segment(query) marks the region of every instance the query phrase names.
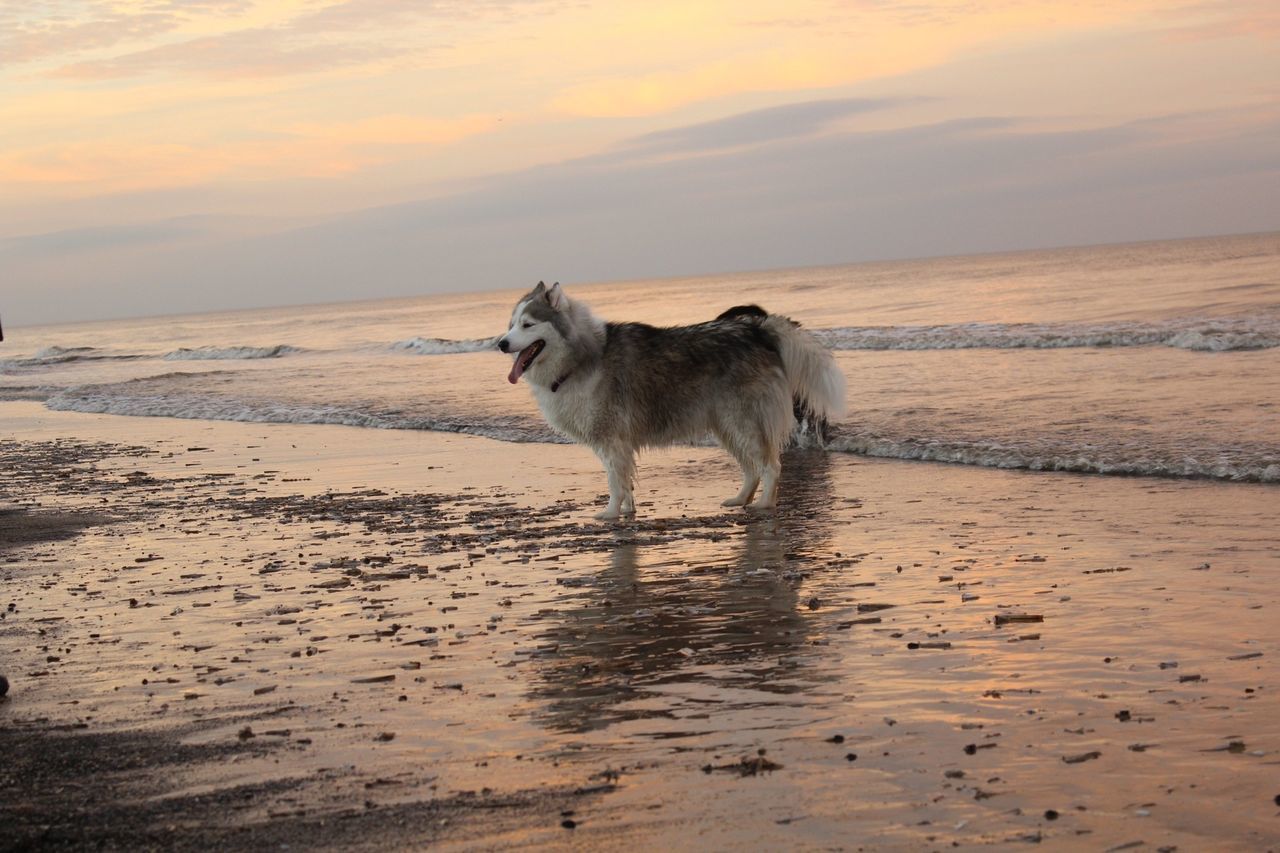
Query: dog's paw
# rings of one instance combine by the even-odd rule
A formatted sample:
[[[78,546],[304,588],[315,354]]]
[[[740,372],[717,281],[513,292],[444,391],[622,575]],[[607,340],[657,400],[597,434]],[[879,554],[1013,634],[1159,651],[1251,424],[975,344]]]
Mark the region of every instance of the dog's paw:
[[[759,500],[748,505],[747,508],[754,511],[771,511],[776,509],[776,502],[772,501],[763,501]]]
[[[747,499],[734,496],[722,502],[721,507],[737,507],[747,505]]]
[[[595,520],[604,521],[617,521],[620,517],[620,512],[617,510],[609,510],[607,509],[593,516]]]

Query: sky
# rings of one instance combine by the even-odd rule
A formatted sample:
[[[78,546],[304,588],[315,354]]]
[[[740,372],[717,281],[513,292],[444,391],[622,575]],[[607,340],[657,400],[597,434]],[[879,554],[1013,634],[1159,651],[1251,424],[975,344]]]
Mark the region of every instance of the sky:
[[[539,280],[602,281],[1280,229],[1280,5],[1273,0],[843,0],[681,0],[118,0],[0,0],[0,317],[10,325],[517,287]]]

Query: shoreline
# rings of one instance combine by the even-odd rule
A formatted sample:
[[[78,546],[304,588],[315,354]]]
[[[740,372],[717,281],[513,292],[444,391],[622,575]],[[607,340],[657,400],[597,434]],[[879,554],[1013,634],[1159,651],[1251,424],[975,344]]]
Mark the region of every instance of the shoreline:
[[[1102,849],[1139,840],[1152,847],[1259,849],[1279,843],[1280,687],[1276,685],[1280,493],[1266,485],[1029,472],[799,452],[786,459],[780,512],[760,518],[717,506],[737,486],[734,465],[716,449],[677,448],[641,458],[637,521],[611,526],[590,521],[605,485],[594,456],[579,447],[514,445],[461,435],[85,415],[5,403],[11,475],[0,488],[0,572],[10,605],[0,626],[10,691],[0,708],[7,763],[0,779],[0,812],[21,842],[77,847],[230,844],[514,846],[568,842],[607,847],[770,846],[906,849],[1040,840]]]

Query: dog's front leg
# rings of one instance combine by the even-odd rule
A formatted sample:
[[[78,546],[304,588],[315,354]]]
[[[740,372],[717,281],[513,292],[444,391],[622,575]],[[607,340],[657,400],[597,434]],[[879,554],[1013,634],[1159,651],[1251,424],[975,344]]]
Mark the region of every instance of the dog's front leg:
[[[604,511],[594,517],[598,520],[616,520],[623,514],[633,515],[635,511],[632,489],[635,465],[633,452],[614,449],[597,452],[606,470],[609,488],[609,501]]]

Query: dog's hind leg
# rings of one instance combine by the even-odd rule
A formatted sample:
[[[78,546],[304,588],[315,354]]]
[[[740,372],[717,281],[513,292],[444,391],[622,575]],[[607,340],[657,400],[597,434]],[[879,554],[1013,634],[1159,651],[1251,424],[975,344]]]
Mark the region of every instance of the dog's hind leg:
[[[761,491],[759,497],[749,506],[754,509],[771,509],[775,507],[777,502],[778,483],[781,470],[780,453],[773,448],[765,462],[761,478]]]
[[[789,399],[780,391],[775,404],[763,414],[759,424],[759,432],[756,438],[761,472],[761,490],[759,496],[750,506],[755,509],[771,509],[777,505],[778,486],[781,470],[781,449],[785,444],[794,423]]]
[[[743,482],[740,491],[733,497],[722,502],[722,506],[727,507],[745,506],[750,502],[755,493],[760,481],[759,467],[752,454],[743,448],[741,438],[729,431],[718,431],[715,434],[718,441],[738,462],[742,471]]]
[[[734,496],[722,502],[722,506],[727,507],[745,506],[750,502],[755,493],[760,482],[760,478],[754,465],[743,459],[738,459],[739,463],[742,469],[743,482],[740,491]]]
[[[596,450],[605,467],[609,486],[609,500],[605,509],[594,517],[598,520],[617,520],[622,514],[633,515],[635,511],[633,491],[633,484],[635,469],[634,451],[612,448],[604,450]]]

